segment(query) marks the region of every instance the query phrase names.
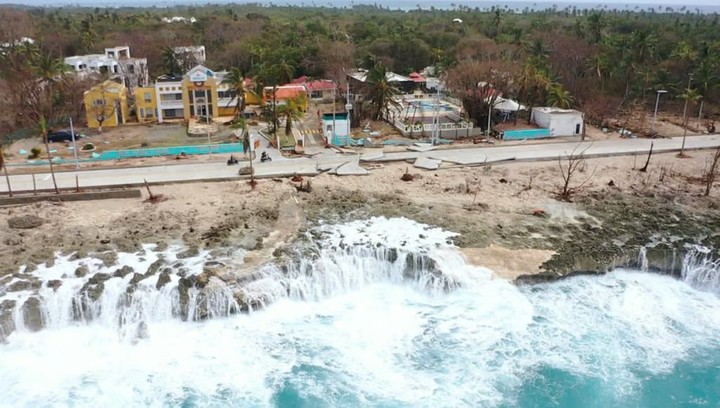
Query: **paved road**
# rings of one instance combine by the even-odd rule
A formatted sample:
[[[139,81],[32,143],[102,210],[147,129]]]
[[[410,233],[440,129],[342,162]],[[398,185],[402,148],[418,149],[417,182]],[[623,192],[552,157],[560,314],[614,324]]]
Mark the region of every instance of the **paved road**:
[[[411,160],[422,156],[459,164],[467,164],[498,161],[512,159],[519,161],[534,160],[556,160],[559,155],[567,154],[574,150],[583,151],[586,156],[601,156],[643,154],[650,149],[651,140],[646,139],[619,140],[577,143],[553,143],[518,145],[495,147],[479,147],[441,150],[425,152],[396,152],[383,154],[377,161]],[[196,163],[146,167],[86,170],[56,173],[59,188],[74,188],[76,173],[81,187],[140,185],[145,178],[152,183],[165,183],[198,180],[219,180],[236,178],[238,174],[238,166],[228,166],[224,163]],[[258,177],[278,176],[296,173],[301,174],[315,174],[321,168],[337,165],[353,160],[358,160],[359,156],[352,156],[336,154],[328,152],[308,158],[289,159],[276,156],[272,162],[260,163],[258,159],[253,163]],[[686,149],[708,149],[720,146],[720,134],[688,137],[686,143]],[[654,152],[664,152],[679,151],[683,138],[654,139]],[[32,191],[32,175],[12,175],[11,182],[14,191]],[[37,190],[52,189],[52,181],[49,174],[36,174]],[[4,180],[0,179],[0,192],[7,192],[7,187]]]

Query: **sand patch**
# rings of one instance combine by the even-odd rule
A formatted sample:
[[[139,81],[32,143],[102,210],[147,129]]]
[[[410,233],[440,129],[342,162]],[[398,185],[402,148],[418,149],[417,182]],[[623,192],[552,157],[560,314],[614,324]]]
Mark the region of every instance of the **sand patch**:
[[[546,261],[550,259],[555,252],[549,250],[527,249],[521,249],[515,250],[493,245],[483,248],[460,248],[461,253],[465,256],[467,262],[473,265],[485,267],[491,269],[494,273],[493,277],[498,278],[512,280],[521,275],[528,274],[535,274],[540,272],[540,266]]]

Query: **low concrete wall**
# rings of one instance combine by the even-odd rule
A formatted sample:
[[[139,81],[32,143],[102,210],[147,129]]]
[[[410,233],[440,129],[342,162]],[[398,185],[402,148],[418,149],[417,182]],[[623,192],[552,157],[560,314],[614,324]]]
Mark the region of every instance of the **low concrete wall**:
[[[70,193],[53,194],[45,193],[37,195],[16,195],[13,197],[0,197],[0,206],[18,205],[46,201],[62,202],[113,199],[142,198],[141,190],[137,189],[129,189],[127,190],[118,190],[102,191],[84,192],[78,193],[74,192]]]

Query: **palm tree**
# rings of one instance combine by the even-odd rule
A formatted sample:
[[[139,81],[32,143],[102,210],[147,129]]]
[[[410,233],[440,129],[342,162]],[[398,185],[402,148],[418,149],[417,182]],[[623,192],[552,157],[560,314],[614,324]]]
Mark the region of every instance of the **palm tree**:
[[[163,66],[165,69],[167,74],[172,75],[181,74],[180,62],[173,48],[167,46],[162,49],[161,53],[161,57],[163,62]]]
[[[232,67],[228,72],[221,82],[222,85],[226,85],[234,92],[236,100],[235,115],[236,118],[240,116],[244,113],[246,105],[245,93],[250,91],[246,88],[245,75],[238,67]],[[230,103],[232,103],[231,99]]]
[[[604,15],[600,12],[595,12],[588,17],[587,24],[589,30],[591,34],[591,37],[596,44],[601,41],[604,34],[604,29],[608,24],[607,20]]]
[[[696,71],[694,76],[699,86],[698,90],[701,97],[698,118],[698,122],[701,122],[704,101],[708,91],[717,86],[720,78],[717,73],[717,65],[710,60],[706,60],[701,61],[700,65]]]
[[[29,115],[38,127],[46,149],[55,192],[59,195],[59,190],[57,186],[52,159],[49,146],[48,137],[49,126],[47,122],[55,117],[55,113],[58,103],[62,99],[59,86],[63,84],[65,80],[65,75],[69,68],[61,59],[57,59],[49,54],[36,54],[36,58],[32,58],[30,68],[37,78],[32,81],[32,85],[24,101],[26,107]]]
[[[33,69],[35,73],[43,83],[47,83],[56,84],[64,79],[64,74],[68,73],[70,68],[62,59],[55,58],[50,54],[39,54],[32,60]]]
[[[684,93],[678,96],[678,98],[683,99],[685,102],[683,117],[683,126],[684,130],[683,139],[682,143],[681,150],[678,156],[680,157],[684,157],[684,151],[687,132],[687,128],[688,122],[687,113],[688,103],[690,102],[695,103],[702,97],[696,89],[691,88],[692,78],[692,73],[689,78],[688,85]]]
[[[371,107],[371,115],[374,120],[379,120],[382,116],[383,112],[387,113],[390,107],[399,107],[399,103],[394,98],[399,95],[399,91],[388,79],[388,71],[383,63],[376,61],[371,69],[367,72],[365,84],[366,90],[366,97]]]
[[[569,91],[565,90],[560,84],[555,83],[550,86],[548,90],[547,103],[554,107],[566,109],[570,109],[574,102],[573,98]]]
[[[492,19],[492,23],[494,31],[494,36],[496,37],[499,35],[500,31],[500,27],[504,19],[502,15],[501,9],[497,8],[494,12]]]
[[[293,120],[294,121],[300,120],[303,116],[305,108],[307,104],[307,99],[306,94],[302,93],[295,97],[288,99],[285,104],[278,107],[278,114],[285,118],[286,123],[285,126],[285,135],[289,137],[292,133]]]
[[[48,132],[49,130],[47,121],[45,117],[41,114],[38,121],[39,130],[44,144],[46,149],[47,156],[53,183],[56,194],[59,194],[59,190],[57,184],[54,171],[53,163],[50,150],[48,139]]]

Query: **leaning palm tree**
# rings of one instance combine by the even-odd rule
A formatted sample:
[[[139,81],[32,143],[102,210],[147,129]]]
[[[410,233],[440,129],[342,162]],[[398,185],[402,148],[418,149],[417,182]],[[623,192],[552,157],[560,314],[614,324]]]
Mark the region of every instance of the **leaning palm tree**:
[[[688,111],[687,113],[689,103],[697,103],[702,97],[697,89],[691,88],[691,81],[689,81],[688,86],[683,94],[682,94],[677,97],[685,101],[684,107],[683,118],[683,127],[684,129],[681,150],[678,156],[680,157],[684,157],[684,152],[687,132],[688,120]]]
[[[548,90],[547,103],[552,106],[565,109],[569,109],[575,101],[569,91],[565,90],[562,85],[556,83],[550,86]]]
[[[376,61],[371,69],[367,73],[365,84],[366,88],[366,97],[371,106],[372,118],[378,121],[382,116],[384,112],[386,115],[391,107],[399,108],[399,102],[394,99],[401,93],[388,79],[388,71],[383,63]]]
[[[246,86],[244,73],[239,68],[233,67],[228,72],[221,82],[222,85],[226,85],[234,92],[235,98],[229,102],[231,103],[234,99],[236,103],[235,108],[235,116],[236,118],[240,116],[244,113],[246,105],[245,94],[250,91]]]

